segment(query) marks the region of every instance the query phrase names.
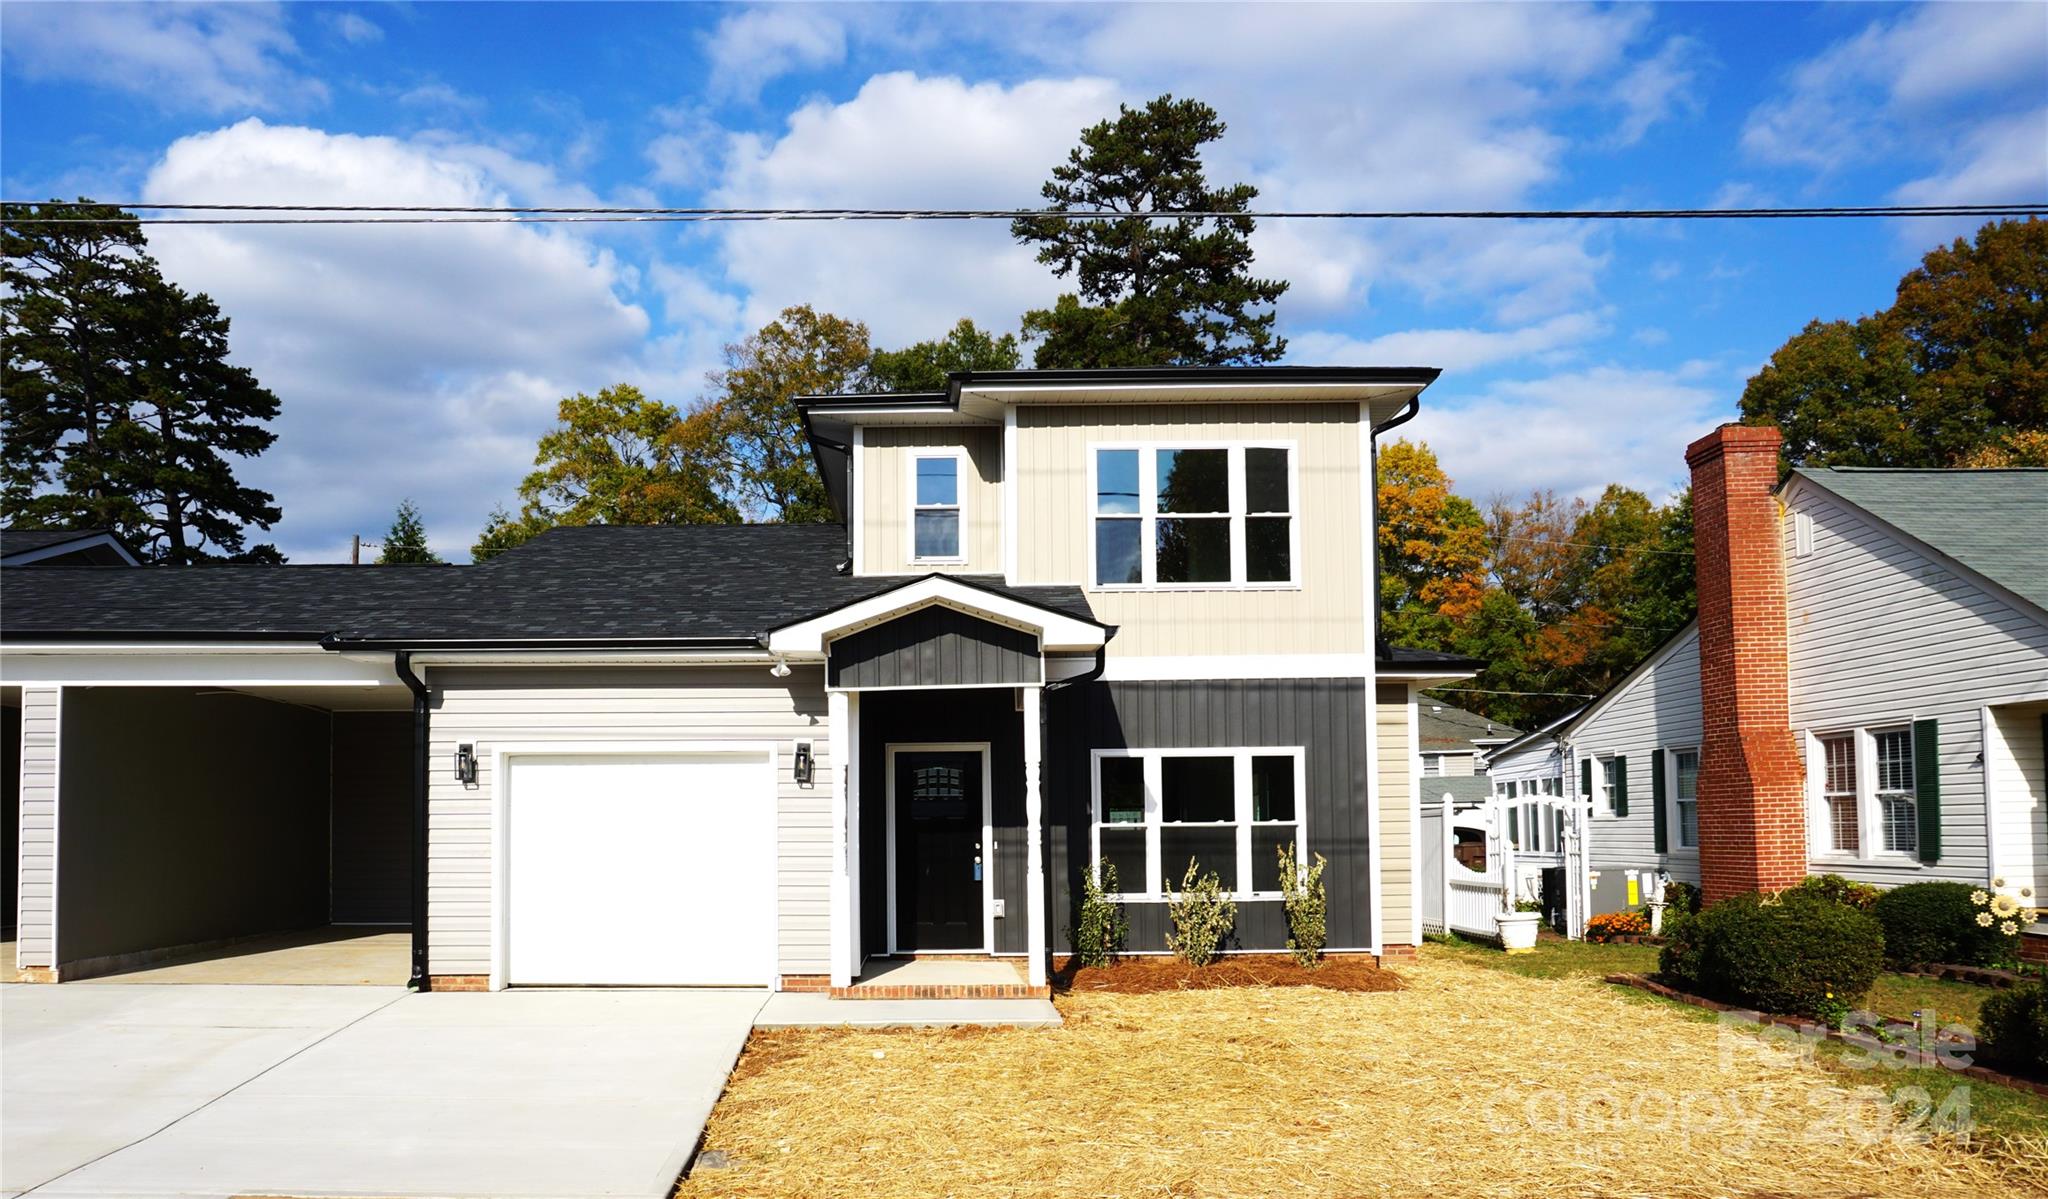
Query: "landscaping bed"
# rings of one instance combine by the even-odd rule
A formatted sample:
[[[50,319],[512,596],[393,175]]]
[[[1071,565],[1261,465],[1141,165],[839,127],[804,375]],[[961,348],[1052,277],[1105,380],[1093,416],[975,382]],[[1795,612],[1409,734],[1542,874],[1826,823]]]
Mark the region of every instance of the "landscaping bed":
[[[1079,966],[1071,959],[1061,960],[1051,980],[1055,993],[1142,994],[1240,987],[1314,987],[1347,992],[1381,992],[1399,990],[1404,984],[1399,974],[1380,968],[1366,955],[1339,955],[1325,958],[1317,969],[1304,968],[1285,955],[1233,955],[1197,968],[1173,956],[1126,956],[1104,967]]]

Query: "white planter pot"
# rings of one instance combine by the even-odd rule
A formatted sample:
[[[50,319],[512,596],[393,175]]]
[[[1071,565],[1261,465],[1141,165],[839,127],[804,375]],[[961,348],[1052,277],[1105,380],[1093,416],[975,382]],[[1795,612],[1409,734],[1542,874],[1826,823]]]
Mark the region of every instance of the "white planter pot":
[[[1504,950],[1509,953],[1528,953],[1534,951],[1541,914],[1534,912],[1501,913],[1497,918],[1497,925]]]

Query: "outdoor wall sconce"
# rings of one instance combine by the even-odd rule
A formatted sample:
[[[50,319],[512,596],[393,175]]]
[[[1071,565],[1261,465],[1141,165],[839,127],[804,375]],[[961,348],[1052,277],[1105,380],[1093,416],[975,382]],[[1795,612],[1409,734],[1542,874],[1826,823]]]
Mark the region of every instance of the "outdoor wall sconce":
[[[793,771],[795,782],[801,785],[808,785],[812,783],[814,775],[814,761],[811,742],[797,742],[795,750]]]
[[[473,745],[468,743],[459,744],[454,755],[454,772],[457,780],[466,785],[473,785],[477,780],[477,763]]]

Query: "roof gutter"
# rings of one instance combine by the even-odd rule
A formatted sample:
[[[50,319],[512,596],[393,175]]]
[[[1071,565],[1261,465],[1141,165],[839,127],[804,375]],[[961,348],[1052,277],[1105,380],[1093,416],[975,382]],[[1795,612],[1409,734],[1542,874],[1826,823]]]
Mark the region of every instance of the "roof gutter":
[[[330,634],[320,640],[321,648],[336,651],[365,651],[561,652],[610,650],[639,651],[668,650],[762,650],[766,641],[759,636],[599,638],[475,638],[349,639]]]
[[[413,695],[413,734],[414,746],[412,822],[411,903],[412,923],[410,988],[417,992],[428,991],[428,914],[427,910],[428,878],[428,816],[429,690],[412,668],[410,651],[401,649],[394,654],[394,670]]]

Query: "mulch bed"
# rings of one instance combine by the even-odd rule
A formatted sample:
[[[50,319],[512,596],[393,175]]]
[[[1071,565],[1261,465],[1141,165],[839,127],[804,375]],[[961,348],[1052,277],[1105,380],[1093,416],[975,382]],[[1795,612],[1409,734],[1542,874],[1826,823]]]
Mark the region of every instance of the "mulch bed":
[[[1080,967],[1069,958],[1059,961],[1051,982],[1055,993],[1142,994],[1238,987],[1276,987],[1309,986],[1348,992],[1383,992],[1401,990],[1405,984],[1399,975],[1376,966],[1370,956],[1338,955],[1325,958],[1316,970],[1304,969],[1286,955],[1231,955],[1196,968],[1173,956],[1125,957],[1106,967]]]

